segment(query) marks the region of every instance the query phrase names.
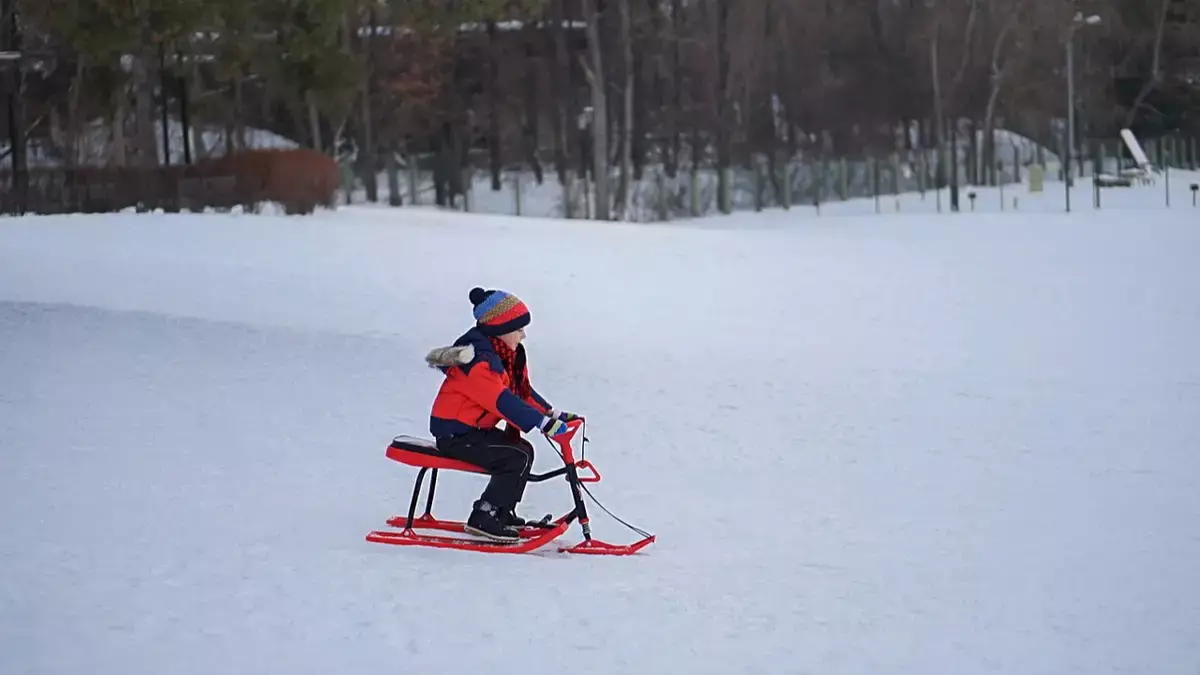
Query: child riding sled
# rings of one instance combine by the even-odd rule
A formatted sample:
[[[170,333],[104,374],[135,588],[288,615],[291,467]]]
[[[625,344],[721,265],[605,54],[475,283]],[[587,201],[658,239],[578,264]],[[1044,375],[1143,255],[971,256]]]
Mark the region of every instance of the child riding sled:
[[[440,369],[446,376],[432,404],[430,430],[442,455],[480,466],[492,476],[464,526],[467,532],[500,541],[514,542],[519,540],[518,528],[528,524],[516,515],[515,506],[521,501],[534,458],[533,445],[520,436],[537,430],[552,439],[567,431],[567,423],[579,416],[554,409],[530,384],[525,349],[521,343],[531,316],[521,299],[507,292],[476,287],[469,292],[476,324],[450,346],[432,349],[425,358],[429,366]],[[497,426],[501,420],[506,422],[504,430]]]

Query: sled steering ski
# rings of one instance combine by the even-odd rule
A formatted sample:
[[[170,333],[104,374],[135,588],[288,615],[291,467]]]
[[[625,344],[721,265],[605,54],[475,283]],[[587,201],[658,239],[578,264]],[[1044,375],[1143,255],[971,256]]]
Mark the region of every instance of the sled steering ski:
[[[526,553],[541,549],[565,534],[573,522],[579,522],[584,540],[572,546],[559,547],[559,552],[573,554],[616,555],[632,555],[655,541],[655,536],[617,519],[643,538],[629,545],[616,545],[593,538],[583,495],[592,496],[584,484],[600,482],[601,477],[594,465],[582,457],[576,461],[572,441],[585,421],[576,419],[568,424],[568,431],[557,438],[558,452],[565,466],[543,474],[530,474],[529,483],[539,483],[564,475],[571,489],[574,507],[569,513],[552,520],[548,517],[519,529],[520,540],[511,543],[427,533],[420,530],[466,535],[464,521],[440,520],[431,514],[439,471],[445,470],[482,474],[489,473],[480,466],[443,456],[432,441],[408,436],[396,436],[386,450],[387,458],[419,469],[406,516],[393,516],[386,521],[389,526],[399,530],[375,530],[367,534],[366,541],[401,546],[419,546],[454,549],[490,553]],[[424,513],[417,518],[416,513],[422,484],[427,472],[431,472]]]

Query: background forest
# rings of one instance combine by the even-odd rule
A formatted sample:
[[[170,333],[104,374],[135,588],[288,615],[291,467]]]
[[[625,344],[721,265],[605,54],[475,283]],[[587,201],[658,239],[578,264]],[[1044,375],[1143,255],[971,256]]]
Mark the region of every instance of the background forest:
[[[720,209],[729,211],[731,169],[754,169],[776,197],[792,190],[780,186],[781,167],[798,157],[845,161],[923,151],[968,157],[961,181],[992,184],[1023,159],[998,142],[1000,129],[1044,147],[1087,155],[1090,140],[1112,140],[1126,126],[1142,139],[1180,138],[1193,163],[1200,122],[1200,3],[1196,0],[432,0],[4,0],[0,34],[5,104],[0,111],[5,165],[18,171],[43,167],[159,167],[273,145],[308,147],[337,159],[343,182],[378,202],[382,181],[393,204],[400,204],[406,166],[431,172],[437,204],[451,203],[464,189],[464,169],[490,174],[492,189],[500,189],[505,171],[519,170],[570,189],[582,177],[601,219],[627,208],[631,181],[642,181],[649,166],[662,181],[699,168],[714,170]],[[1073,69],[1075,143],[1066,144],[1068,51]],[[942,186],[961,177],[934,160],[921,177]]]

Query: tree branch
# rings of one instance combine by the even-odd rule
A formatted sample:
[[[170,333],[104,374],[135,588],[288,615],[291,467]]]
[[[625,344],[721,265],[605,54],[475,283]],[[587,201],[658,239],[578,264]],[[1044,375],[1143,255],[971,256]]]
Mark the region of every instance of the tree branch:
[[[1150,77],[1143,85],[1127,113],[1124,126],[1127,128],[1132,126],[1138,112],[1143,106],[1146,99],[1162,80],[1161,63],[1162,46],[1167,15],[1171,4],[1171,0],[1160,0],[1161,5],[1156,21],[1155,37],[1152,49],[1152,60]]]

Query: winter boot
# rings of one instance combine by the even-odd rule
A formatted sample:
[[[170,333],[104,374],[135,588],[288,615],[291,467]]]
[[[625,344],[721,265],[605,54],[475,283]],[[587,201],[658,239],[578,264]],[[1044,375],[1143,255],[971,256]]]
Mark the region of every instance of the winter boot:
[[[479,500],[473,504],[473,510],[466,523],[464,529],[468,533],[478,535],[497,541],[508,543],[513,543],[521,540],[518,531],[511,526],[504,524],[500,518],[500,513],[496,507],[485,501]]]
[[[509,509],[500,512],[499,519],[502,524],[519,530],[523,528],[531,528],[552,529],[553,527],[550,523],[553,517],[552,514],[545,514],[542,519],[535,521],[522,518],[515,514],[515,509]]]
[[[515,514],[515,509],[508,509],[499,511],[498,518],[502,525],[518,529],[525,527],[529,524],[526,520],[520,517]]]

